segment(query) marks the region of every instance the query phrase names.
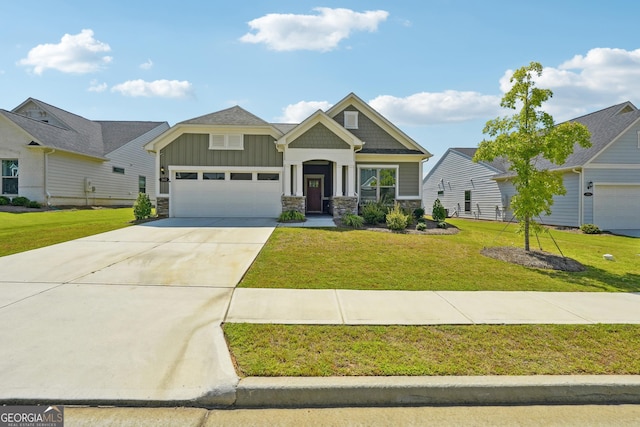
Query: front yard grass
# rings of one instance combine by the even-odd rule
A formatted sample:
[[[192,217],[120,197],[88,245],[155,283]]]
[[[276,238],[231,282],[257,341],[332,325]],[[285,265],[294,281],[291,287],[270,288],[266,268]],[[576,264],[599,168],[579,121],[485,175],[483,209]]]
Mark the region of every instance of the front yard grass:
[[[338,326],[239,324],[224,324],[224,331],[240,376],[390,376],[533,375],[640,374],[640,325],[476,325],[454,326]]]
[[[25,213],[16,213],[0,212],[0,256],[12,254],[55,244],[128,226],[134,218],[132,208],[125,208],[111,209],[106,208],[102,209],[89,209],[67,210]]]
[[[479,253],[484,246],[522,246],[522,236],[515,233],[516,225],[509,225],[503,233],[504,223],[452,219],[447,221],[459,228],[460,232],[454,235],[415,235],[344,229],[277,228],[242,281],[239,287],[322,289],[421,290],[433,290],[558,291],[615,291],[640,292],[640,243],[638,239],[608,235],[588,235],[567,231],[552,230],[552,234],[565,256],[575,259],[587,267],[586,272],[574,273],[527,268],[488,258]],[[560,254],[549,235],[541,235],[540,239],[543,249],[548,252]],[[602,256],[607,253],[614,254],[616,261],[605,261]],[[538,244],[532,235],[532,249]]]

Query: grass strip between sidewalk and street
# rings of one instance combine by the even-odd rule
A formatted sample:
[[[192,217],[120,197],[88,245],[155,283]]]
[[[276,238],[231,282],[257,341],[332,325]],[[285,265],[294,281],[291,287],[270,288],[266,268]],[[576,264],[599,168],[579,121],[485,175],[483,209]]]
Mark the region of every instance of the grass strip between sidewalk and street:
[[[237,324],[229,323],[222,326],[239,375],[243,376],[455,376],[506,375],[569,375],[606,374],[615,375],[640,374],[640,325],[503,325],[425,326],[380,326]]]
[[[0,256],[8,255],[55,244],[129,226],[134,218],[132,208],[102,208],[98,209],[81,209],[55,210],[43,212],[21,213],[0,212]]]

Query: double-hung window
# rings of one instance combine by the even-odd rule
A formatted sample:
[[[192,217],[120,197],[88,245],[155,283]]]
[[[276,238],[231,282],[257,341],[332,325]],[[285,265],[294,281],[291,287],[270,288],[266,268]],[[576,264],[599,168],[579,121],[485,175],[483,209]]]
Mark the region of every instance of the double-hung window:
[[[371,201],[375,202],[380,201],[393,201],[396,197],[396,168],[362,168],[360,171],[360,199],[361,203]]]
[[[3,159],[1,165],[2,194],[17,195],[18,193],[18,176],[19,178],[18,159]]]

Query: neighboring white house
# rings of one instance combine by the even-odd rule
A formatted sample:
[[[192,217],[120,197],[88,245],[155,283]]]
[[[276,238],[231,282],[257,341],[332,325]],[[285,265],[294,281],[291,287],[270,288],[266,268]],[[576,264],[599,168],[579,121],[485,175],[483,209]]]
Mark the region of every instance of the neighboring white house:
[[[585,149],[575,145],[573,153],[562,166],[543,161],[538,162],[539,167],[562,172],[567,195],[554,197],[551,215],[540,218],[544,224],[576,227],[586,223],[594,223],[604,230],[623,229],[640,229],[640,111],[629,101],[571,120],[584,124],[590,130],[592,147]],[[448,150],[440,160],[428,173],[423,182],[423,200],[427,214],[438,197],[451,216],[492,220],[511,220],[513,215],[508,206],[515,190],[510,181],[513,176],[506,163],[498,160],[490,163],[472,163],[476,148],[453,148]]]
[[[132,205],[140,191],[155,197],[157,173],[154,158],[142,148],[145,144],[170,127],[166,122],[132,121],[92,121],[30,97],[12,111],[0,110],[0,147],[1,195],[11,198],[20,196],[51,205]]]

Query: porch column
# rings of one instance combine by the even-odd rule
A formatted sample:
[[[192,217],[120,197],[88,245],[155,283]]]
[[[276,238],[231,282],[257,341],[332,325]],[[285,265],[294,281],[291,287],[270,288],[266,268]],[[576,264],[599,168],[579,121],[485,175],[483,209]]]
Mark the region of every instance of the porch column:
[[[284,185],[284,195],[287,196],[291,196],[292,194],[291,183],[291,164],[285,161],[284,166],[284,171],[283,175]]]
[[[303,196],[303,167],[302,163],[298,163],[295,165],[296,175],[296,182],[295,195],[300,197]]]
[[[355,185],[356,181],[355,168],[356,170],[355,165],[348,165],[347,189],[347,195],[350,197],[355,197]]]
[[[335,163],[335,191],[334,196],[338,197],[342,197],[343,195],[343,165],[339,163]]]

